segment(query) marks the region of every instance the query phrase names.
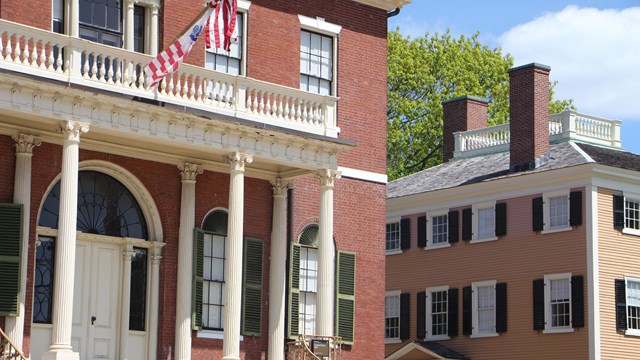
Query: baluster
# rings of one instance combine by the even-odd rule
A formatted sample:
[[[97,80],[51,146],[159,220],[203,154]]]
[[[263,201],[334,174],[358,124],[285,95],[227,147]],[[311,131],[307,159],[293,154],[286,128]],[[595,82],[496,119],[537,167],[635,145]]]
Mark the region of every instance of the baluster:
[[[158,86],[159,93],[162,94],[166,95],[167,91],[166,92],[167,82],[167,78],[168,76],[165,77],[165,78],[161,80]]]
[[[6,33],[4,32],[2,33],[0,33],[0,59],[4,60],[5,58],[4,53],[3,38]]]
[[[265,96],[265,102],[264,115],[269,116],[271,116],[271,112],[272,106],[271,107],[272,99],[272,93],[268,92],[267,92]]]
[[[58,47],[58,51],[56,57],[55,61],[54,59],[56,65],[56,69],[55,69],[57,73],[63,73],[63,65],[64,61],[63,56],[63,49],[62,47]],[[51,56],[52,58],[53,56],[53,50]]]
[[[259,97],[258,112],[261,116],[263,114],[264,106],[264,91],[260,91],[259,93]]]
[[[284,99],[284,95],[278,95],[277,100],[278,100],[277,104],[278,106],[277,107],[276,114],[275,114],[278,119],[283,119],[283,114],[284,108],[283,103]]]
[[[39,58],[39,65],[40,69],[47,69],[47,60],[46,51],[47,43],[46,43],[43,41],[41,41],[41,50]]]
[[[122,70],[123,67],[125,62],[122,60],[118,58],[117,57],[114,61],[115,73],[115,78],[114,80],[116,84],[120,86],[124,85],[121,80],[123,75]]]
[[[302,109],[302,113],[301,122],[306,125],[308,122],[308,113],[307,102],[303,101],[301,103]]]
[[[203,101],[202,97],[203,91],[202,85],[203,87],[203,78],[199,77],[197,79],[197,88],[195,93],[196,101],[197,102],[201,102]]]
[[[29,40],[25,37],[24,36],[20,38],[24,40],[24,49],[22,53],[22,62],[21,60],[22,65],[29,65],[30,54],[29,43],[28,45]]]
[[[190,101],[197,101],[196,96],[196,85],[197,77],[194,75],[191,76],[191,81],[189,89],[189,95],[188,97]]]
[[[296,123],[300,123],[301,122],[302,112],[302,108],[301,110],[302,104],[302,100],[298,98],[294,105],[295,107],[295,113],[294,120]]]
[[[82,67],[83,71],[82,71],[84,80],[89,78],[90,67],[89,62],[90,64],[89,53],[87,52],[83,52],[82,55]]]
[[[289,99],[287,96],[283,96],[281,102],[283,106],[282,115],[283,120],[288,121],[289,119]]]
[[[13,56],[13,62],[15,63],[19,63],[21,62],[20,58],[21,54],[20,45],[20,39],[18,35],[15,36],[16,41]]]
[[[39,67],[38,60],[39,57],[38,52],[37,40],[35,39],[36,38],[32,39],[32,47],[30,55],[30,60],[31,66],[37,68]]]
[[[170,96],[175,96],[174,88],[175,90],[174,82],[175,74],[169,74],[169,81],[167,89],[167,95]],[[179,82],[179,79],[178,80]]]
[[[183,98],[183,91],[182,78],[182,74],[176,74],[175,92],[175,96],[178,98]]]
[[[208,78],[207,77],[204,81],[203,86],[203,102],[207,104],[212,104],[213,100],[212,97],[214,96],[213,91],[214,84],[212,80]]]
[[[93,61],[91,65],[91,70],[90,77],[93,81],[94,80],[98,79],[100,75],[98,72],[98,57],[92,51],[91,56],[93,59]]]
[[[228,108],[230,108],[234,105],[232,104],[233,98],[233,93],[232,84],[229,82],[225,82],[225,89],[224,96],[225,94],[224,101],[224,106]]]
[[[123,86],[131,88],[133,85],[133,79],[135,79],[135,74],[132,73],[133,67],[130,63],[130,62],[125,60],[122,64],[122,70],[121,68],[123,82]]]
[[[107,76],[106,80],[108,84],[114,84],[114,79],[113,81],[114,75],[114,70],[115,62],[110,58],[105,58],[105,61],[103,61],[107,75],[106,73],[106,77]]]
[[[4,59],[7,61],[11,61],[12,59],[12,52],[13,54],[12,48],[11,35],[9,34],[7,34],[7,42],[6,51]]]
[[[251,88],[247,88],[246,93],[246,102],[245,106],[247,110],[251,113],[255,112],[254,111],[253,106],[253,91]]]

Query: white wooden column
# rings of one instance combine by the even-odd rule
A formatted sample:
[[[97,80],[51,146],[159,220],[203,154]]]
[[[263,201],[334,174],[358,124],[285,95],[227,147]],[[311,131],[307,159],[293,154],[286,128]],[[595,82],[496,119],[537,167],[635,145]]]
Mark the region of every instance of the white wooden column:
[[[340,172],[326,169],[315,174],[320,180],[320,208],[318,242],[318,280],[317,297],[316,320],[316,335],[323,336],[333,336],[334,303],[335,295],[334,291],[335,271],[335,249],[333,237],[333,192],[335,180],[341,177]]]
[[[273,212],[271,242],[269,279],[269,327],[268,354],[267,358],[270,360],[284,360],[285,321],[284,320],[285,316],[286,288],[287,232],[287,192],[291,187],[291,183],[283,183],[280,178],[272,181],[274,202],[273,203]]]
[[[60,124],[59,130],[64,134],[62,163],[58,233],[56,240],[56,245],[54,275],[54,288],[52,322],[52,344],[47,353],[43,354],[42,359],[46,360],[53,359],[78,359],[80,354],[72,351],[71,342],[74,284],[77,216],[78,169],[80,135],[89,130],[89,125],[78,121],[65,121]]]
[[[133,51],[134,49],[134,0],[125,0],[125,19],[126,25],[124,28],[124,47],[126,50]]]
[[[66,31],[69,36],[77,38],[79,37],[79,0],[65,0],[65,18],[64,23],[65,21],[67,27]]]
[[[193,230],[195,222],[195,191],[196,175],[203,173],[203,167],[194,164],[186,163],[179,166],[182,183],[179,234],[177,289],[175,349],[175,359],[184,360],[191,358],[191,330],[192,284],[193,260]]]
[[[127,352],[128,346],[130,311],[131,287],[131,274],[132,258],[134,254],[133,245],[126,243],[123,244],[123,250],[122,254],[123,258],[123,272],[121,284],[122,284],[121,303],[120,334],[120,347],[119,354],[120,352],[119,360],[127,360],[128,358]]]
[[[40,139],[34,136],[25,134],[20,134],[13,138],[15,145],[16,162],[14,180],[14,190],[13,201],[17,204],[23,204],[21,261],[20,266],[20,299],[18,312],[18,316],[14,317],[6,317],[5,323],[6,333],[9,338],[21,351],[23,347],[23,342],[25,315],[26,281],[27,277],[27,263],[29,251],[30,216],[31,194],[32,162],[33,147],[41,145]]]
[[[151,290],[149,302],[149,313],[150,315],[148,333],[149,337],[147,351],[147,360],[156,360],[157,356],[158,331],[159,301],[159,292],[160,262],[162,258],[161,254],[161,250],[165,243],[154,242],[154,247],[152,248],[151,277]]]
[[[241,313],[242,279],[243,232],[244,190],[244,167],[253,161],[253,156],[239,151],[225,156],[225,161],[230,164],[229,210],[225,270],[226,295],[224,305],[223,360],[239,360]]]
[[[158,53],[158,22],[159,6],[155,5],[151,5],[151,15],[149,39],[149,54],[152,56],[156,56]]]

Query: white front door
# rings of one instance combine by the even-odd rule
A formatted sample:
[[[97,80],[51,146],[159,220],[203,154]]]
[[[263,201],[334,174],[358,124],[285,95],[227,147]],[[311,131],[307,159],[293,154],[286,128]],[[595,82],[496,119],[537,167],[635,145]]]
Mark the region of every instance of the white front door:
[[[116,359],[117,348],[119,303],[121,287],[122,252],[121,245],[108,243],[78,241],[76,247],[76,258],[72,339],[71,344],[74,350],[80,353],[80,359]]]

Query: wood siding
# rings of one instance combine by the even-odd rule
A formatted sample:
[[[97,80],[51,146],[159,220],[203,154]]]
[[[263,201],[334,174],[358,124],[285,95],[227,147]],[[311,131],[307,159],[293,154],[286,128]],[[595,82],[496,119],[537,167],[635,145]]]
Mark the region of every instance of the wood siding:
[[[440,343],[475,360],[490,359],[557,359],[561,353],[563,359],[588,359],[588,324],[569,333],[544,334],[533,329],[533,317],[532,284],[534,279],[538,279],[550,274],[569,273],[587,278],[586,245],[586,224],[575,227],[569,231],[545,234],[532,232],[532,199],[540,194],[496,201],[507,201],[507,234],[494,241],[471,243],[467,241],[460,241],[446,248],[426,250],[417,246],[417,217],[425,214],[410,215],[412,227],[411,248],[398,255],[387,255],[386,260],[386,291],[398,290],[411,293],[410,340],[416,340],[416,294],[429,287],[446,285],[460,289],[460,307],[463,287],[477,281],[494,280],[507,283],[508,330],[496,337],[472,338],[461,335]],[[387,344],[385,350],[388,355],[405,344]],[[462,329],[462,307],[457,326]],[[585,281],[584,295],[586,300],[589,284]],[[585,323],[589,307],[585,303]]]
[[[598,189],[598,221],[599,249],[598,253],[599,259],[599,287],[601,359],[638,359],[640,355],[640,336],[626,336],[624,332],[616,331],[616,324],[614,279],[622,279],[626,276],[633,276],[640,277],[640,237],[623,233],[613,228],[613,194],[622,195],[622,192],[615,191],[608,189]]]

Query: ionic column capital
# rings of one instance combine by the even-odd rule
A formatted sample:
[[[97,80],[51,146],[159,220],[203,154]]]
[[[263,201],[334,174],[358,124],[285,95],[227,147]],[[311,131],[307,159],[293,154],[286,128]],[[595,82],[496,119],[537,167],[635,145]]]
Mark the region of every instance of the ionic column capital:
[[[230,171],[240,171],[244,172],[245,164],[249,164],[253,162],[253,155],[242,152],[234,152],[223,157],[223,161],[228,164],[230,164]]]
[[[318,171],[315,173],[315,177],[319,179],[322,187],[333,187],[334,185],[335,180],[341,179],[341,172],[339,171],[328,169],[325,169]]]
[[[292,188],[293,188],[293,184],[290,182],[283,182],[281,178],[278,178],[274,180],[269,181],[272,186],[273,192],[273,196],[276,197],[285,197],[288,190]]]
[[[57,131],[63,134],[65,141],[72,141],[79,142],[80,138],[80,135],[89,131],[89,124],[84,122],[76,121],[66,120],[59,123],[58,126]]]
[[[16,154],[25,154],[32,155],[33,148],[41,145],[41,140],[37,136],[31,135],[21,133],[16,136],[11,136],[14,141],[15,150]]]
[[[177,165],[180,172],[182,182],[190,181],[195,182],[196,176],[203,173],[203,167],[199,165],[195,164],[188,163]]]

